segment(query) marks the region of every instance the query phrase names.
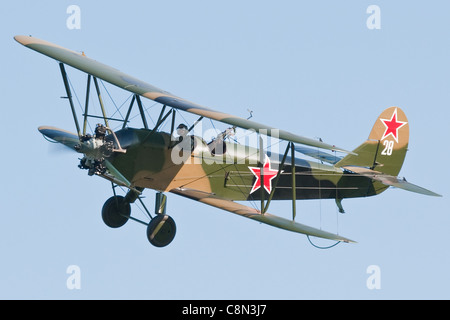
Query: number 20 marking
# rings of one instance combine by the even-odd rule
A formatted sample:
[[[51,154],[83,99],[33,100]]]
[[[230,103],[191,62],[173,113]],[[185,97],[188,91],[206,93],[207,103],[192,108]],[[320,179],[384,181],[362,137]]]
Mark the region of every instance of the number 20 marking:
[[[393,151],[394,143],[394,141],[390,140],[385,140],[383,144],[385,146],[382,152],[381,151],[381,155],[391,156]]]

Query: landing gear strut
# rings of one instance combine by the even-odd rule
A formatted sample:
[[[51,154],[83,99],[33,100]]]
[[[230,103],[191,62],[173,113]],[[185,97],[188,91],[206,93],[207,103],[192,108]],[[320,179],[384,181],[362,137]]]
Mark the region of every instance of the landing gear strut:
[[[156,247],[164,247],[170,244],[174,239],[176,232],[176,225],[174,219],[165,213],[166,209],[167,197],[161,193],[156,193],[155,210],[156,216],[152,217],[139,196],[136,192],[130,190],[125,197],[115,195],[107,200],[103,206],[102,211],[102,219],[106,225],[112,228],[118,228],[123,226],[130,219],[138,222],[147,226],[147,237],[150,243]],[[134,201],[139,200],[150,218],[150,222],[147,223],[131,216],[131,208],[130,204],[136,202]]]

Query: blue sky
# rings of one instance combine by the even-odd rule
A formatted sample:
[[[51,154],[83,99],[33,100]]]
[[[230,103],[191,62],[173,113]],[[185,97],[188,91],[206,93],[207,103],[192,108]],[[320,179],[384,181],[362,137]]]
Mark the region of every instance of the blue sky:
[[[450,55],[448,14],[450,5],[443,1],[414,2],[404,1],[303,1],[131,1],[115,4],[105,1],[16,1],[3,4],[0,22],[2,110],[2,222],[0,226],[0,298],[53,299],[448,299],[450,257],[448,253],[447,236],[450,223],[446,164],[450,151],[445,145],[448,140]],[[400,175],[412,182],[444,195],[440,198],[427,197],[392,188],[378,197],[342,201],[347,214],[339,214],[333,201],[305,201],[297,203],[297,220],[356,240],[359,244],[341,244],[329,250],[318,250],[309,244],[306,237],[267,226],[169,194],[168,212],[177,222],[177,236],[171,245],[161,250],[148,244],[143,225],[129,223],[119,230],[108,229],[101,220],[100,209],[112,193],[109,183],[78,169],[78,155],[61,152],[42,138],[36,128],[41,125],[51,125],[74,131],[74,127],[67,101],[60,99],[64,91],[57,63],[17,44],[12,38],[18,34],[32,35],[77,51],[189,100],[245,118],[249,107],[254,111],[254,120],[349,149],[355,148],[366,139],[376,118],[386,107],[399,106],[406,112],[411,130],[409,151]],[[366,27],[367,7],[377,4],[381,10],[381,30],[371,30]],[[66,9],[74,3],[81,8],[81,29],[68,30]],[[66,283],[69,275],[66,271],[70,265],[79,266],[81,289],[68,290]],[[367,267],[379,266],[381,288],[369,290]],[[289,218],[291,203],[283,202],[270,205],[272,212]],[[84,77],[70,69],[71,80],[84,93]],[[155,193],[147,189],[145,202],[152,208]],[[123,101],[129,96],[111,88],[118,101]],[[317,239],[319,245],[330,244]]]

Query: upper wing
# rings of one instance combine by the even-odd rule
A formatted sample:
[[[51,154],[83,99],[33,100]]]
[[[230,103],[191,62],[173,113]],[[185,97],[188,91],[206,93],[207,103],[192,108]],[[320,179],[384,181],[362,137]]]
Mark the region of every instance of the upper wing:
[[[160,89],[111,67],[89,58],[84,55],[64,48],[46,41],[28,36],[16,36],[14,40],[29,48],[52,58],[110,83],[131,92],[177,109],[195,114],[242,128],[247,129],[254,130],[259,133],[277,138],[311,146],[353,154],[353,152],[347,151],[341,148],[312,139],[293,134],[292,133],[228,114],[210,109],[178,97],[166,91]]]
[[[347,242],[356,242],[341,236],[301,224],[291,220],[286,219],[267,213],[261,214],[258,210],[229,200],[223,199],[211,193],[208,193],[192,189],[180,188],[169,191],[175,194],[183,196],[209,205],[221,209],[234,213],[238,215],[286,230],[326,239]]]

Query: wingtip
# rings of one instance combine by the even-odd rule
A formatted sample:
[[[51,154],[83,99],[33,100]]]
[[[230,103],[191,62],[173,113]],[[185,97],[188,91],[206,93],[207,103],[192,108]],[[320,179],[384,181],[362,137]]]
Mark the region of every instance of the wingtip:
[[[342,237],[338,235],[338,237],[334,240],[339,241],[345,243],[356,244],[359,242],[343,237]]]
[[[19,43],[23,45],[26,45],[31,42],[29,41],[33,38],[30,36],[20,35],[16,35],[15,37],[14,35],[14,40]]]

